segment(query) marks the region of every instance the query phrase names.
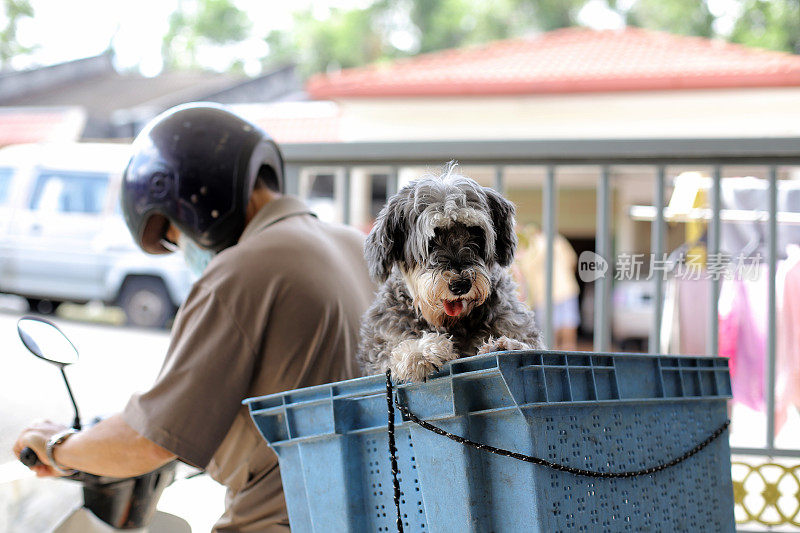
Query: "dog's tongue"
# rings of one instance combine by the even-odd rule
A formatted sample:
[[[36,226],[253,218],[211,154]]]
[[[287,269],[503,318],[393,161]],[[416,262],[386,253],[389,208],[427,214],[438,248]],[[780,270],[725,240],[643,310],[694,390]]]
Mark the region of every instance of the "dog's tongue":
[[[454,317],[459,315],[463,309],[463,301],[459,300],[452,301],[444,300],[444,307],[445,311],[448,316]]]

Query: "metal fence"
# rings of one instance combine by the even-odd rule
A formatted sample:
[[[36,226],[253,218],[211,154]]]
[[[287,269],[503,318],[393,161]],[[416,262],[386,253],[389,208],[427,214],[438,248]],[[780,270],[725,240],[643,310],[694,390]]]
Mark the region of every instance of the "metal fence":
[[[767,211],[756,214],[754,219],[766,222],[769,277],[766,370],[766,446],[759,448],[734,448],[732,453],[769,457],[800,458],[800,448],[791,449],[777,448],[775,444],[776,322],[777,222],[777,184],[779,167],[800,165],[800,138],[778,138],[774,139],[731,139],[504,141],[355,143],[284,145],[287,173],[287,190],[298,193],[301,172],[308,167],[339,168],[344,178],[342,192],[347,199],[351,193],[351,170],[360,166],[388,168],[387,197],[397,191],[398,168],[423,165],[439,166],[453,158],[463,165],[478,165],[494,167],[494,188],[504,191],[504,171],[513,165],[540,166],[546,170],[542,191],[542,225],[546,238],[545,312],[541,325],[548,344],[552,343],[553,277],[554,240],[556,233],[556,196],[558,188],[557,171],[559,167],[588,165],[599,168],[596,189],[596,254],[609,259],[612,253],[612,169],[628,165],[651,166],[655,177],[653,195],[655,211],[651,228],[651,252],[660,258],[665,252],[665,183],[667,166],[693,165],[711,168],[712,185],[709,200],[707,249],[709,257],[717,257],[720,251],[721,207],[721,178],[726,165],[762,165],[767,171],[769,191]],[[608,351],[610,347],[610,294],[612,279],[602,276],[595,282],[594,351]],[[707,354],[718,355],[718,303],[720,290],[719,278],[712,278],[707,317]],[[664,299],[664,282],[661,276],[653,276],[654,312],[648,350],[657,352],[662,328],[661,310]],[[800,516],[796,510],[786,523],[796,525]],[[350,220],[349,202],[344,203],[344,221]]]

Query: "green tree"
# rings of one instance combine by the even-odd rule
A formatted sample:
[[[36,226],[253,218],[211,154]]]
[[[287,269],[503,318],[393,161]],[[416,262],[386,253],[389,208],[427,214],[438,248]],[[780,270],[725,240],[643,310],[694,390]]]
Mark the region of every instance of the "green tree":
[[[745,0],[741,15],[735,24],[730,37],[731,41],[751,46],[796,53],[800,53],[800,0]]]
[[[27,17],[33,17],[34,11],[28,0],[3,0],[2,5],[5,22],[4,26],[0,31],[0,68],[5,68],[8,64],[10,60],[19,55],[25,55],[33,51],[33,48],[20,45],[17,38],[17,26],[20,20]]]
[[[543,31],[548,31],[578,25],[578,15],[588,0],[516,0],[515,12],[524,14],[523,19],[533,28]]]
[[[414,54],[485,43],[490,41],[577,25],[579,14],[589,0],[405,0],[377,0],[366,8],[348,10],[334,9],[326,19],[317,19],[310,10],[295,15],[295,27],[289,32],[274,32],[266,38],[271,51],[267,63],[296,61],[304,74],[309,74],[339,67],[346,68]],[[721,36],[735,42],[778,50],[800,51],[800,0],[733,0],[739,2],[741,14],[730,36]],[[628,25],[677,34],[714,37],[716,17],[705,0],[605,0],[609,8],[617,12]]]
[[[579,12],[588,0],[495,0],[491,2],[480,0],[411,0],[410,18],[419,37],[418,52],[427,52],[473,44],[480,44],[495,40],[518,36],[535,31],[546,31],[576,25]]]
[[[271,65],[293,61],[299,63],[302,73],[307,74],[338,68],[347,68],[374,62],[385,56],[392,56],[395,50],[387,41],[387,35],[381,29],[381,6],[374,5],[364,9],[332,9],[327,19],[320,20],[315,17],[310,9],[294,14],[294,26],[290,32],[273,31],[265,38],[271,52],[264,63]]]
[[[474,11],[475,3],[468,0],[414,0],[410,10],[410,18],[415,28],[419,40],[418,51],[423,53],[470,44],[481,40],[474,33],[478,24],[482,19],[481,14]],[[507,35],[504,27],[498,27],[498,37],[503,37]]]
[[[162,55],[166,66],[173,69],[188,68],[193,69],[199,66],[197,56],[201,47],[208,45],[225,45],[240,42],[248,37],[251,25],[247,15],[236,7],[231,0],[196,0],[187,2],[183,0],[176,11],[170,16],[169,29],[162,42]]]
[[[286,64],[292,62],[298,62],[299,58],[299,51],[291,32],[274,30],[269,33],[265,39],[269,50],[268,55],[261,60],[264,66],[269,67]]]
[[[712,37],[715,18],[709,9],[706,0],[637,0],[624,15],[627,25],[668,32],[676,34]]]
[[[345,68],[393,58],[482,43],[524,34],[534,30],[547,30],[575,24],[578,13],[587,0],[496,0],[489,2],[482,0],[410,0],[402,1],[378,0],[366,8],[349,10],[333,9],[325,20],[316,19],[310,10],[296,14],[292,32],[272,32],[266,39],[271,51],[266,63],[274,64],[292,60],[299,63],[303,72],[307,74],[339,67]]]

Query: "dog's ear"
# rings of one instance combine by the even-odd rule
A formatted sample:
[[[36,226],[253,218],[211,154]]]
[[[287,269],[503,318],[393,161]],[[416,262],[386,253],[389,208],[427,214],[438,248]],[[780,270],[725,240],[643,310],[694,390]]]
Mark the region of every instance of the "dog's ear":
[[[513,260],[517,245],[517,238],[514,229],[515,206],[492,188],[484,187],[493,224],[496,235],[495,246],[495,259],[498,264],[502,266],[509,266]]]
[[[404,219],[402,209],[403,200],[401,194],[396,194],[391,198],[378,214],[374,225],[365,242],[365,256],[371,277],[377,282],[383,283],[388,277],[395,262],[402,260],[405,242]]]

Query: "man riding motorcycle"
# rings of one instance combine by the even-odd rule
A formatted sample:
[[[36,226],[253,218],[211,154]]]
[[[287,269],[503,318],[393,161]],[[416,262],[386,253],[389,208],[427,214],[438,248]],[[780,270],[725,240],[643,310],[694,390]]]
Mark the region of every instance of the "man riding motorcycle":
[[[241,403],[245,398],[355,377],[357,371],[353,362],[360,317],[372,299],[373,288],[362,256],[363,236],[353,229],[320,222],[300,200],[283,194],[284,170],[280,148],[258,127],[215,104],[192,104],[176,107],[155,118],[134,141],[134,153],[123,176],[122,209],[129,229],[140,247],[150,253],[168,253],[180,248],[190,266],[201,275],[175,318],[169,349],[160,374],[150,390],[133,396],[123,411],[79,432],[50,423],[36,424],[22,432],[13,448],[17,456],[26,447],[32,448],[44,464],[33,467],[39,475],[59,475],[74,470],[115,477],[130,477],[150,471],[175,458],[207,470],[212,477],[227,486],[226,512],[215,527],[227,531],[289,531],[276,456],[262,440]]]

